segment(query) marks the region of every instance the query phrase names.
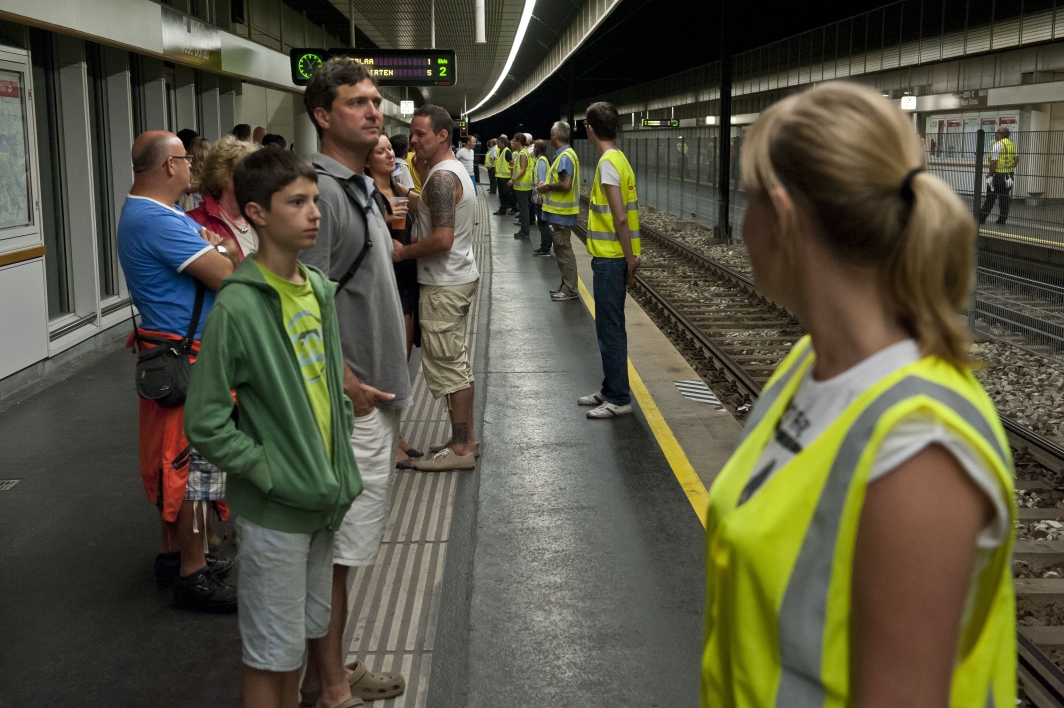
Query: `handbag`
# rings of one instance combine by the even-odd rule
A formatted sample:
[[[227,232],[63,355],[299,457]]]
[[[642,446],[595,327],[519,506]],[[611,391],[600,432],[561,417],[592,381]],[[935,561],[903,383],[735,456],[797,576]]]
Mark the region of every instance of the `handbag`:
[[[197,281],[194,307],[188,331],[184,339],[177,341],[140,335],[134,317],[134,339],[138,356],[135,375],[136,390],[140,398],[153,401],[163,408],[176,408],[185,404],[191,372],[190,356],[193,348],[195,331],[201,315],[206,289],[203,283]],[[146,349],[143,344],[154,345]]]

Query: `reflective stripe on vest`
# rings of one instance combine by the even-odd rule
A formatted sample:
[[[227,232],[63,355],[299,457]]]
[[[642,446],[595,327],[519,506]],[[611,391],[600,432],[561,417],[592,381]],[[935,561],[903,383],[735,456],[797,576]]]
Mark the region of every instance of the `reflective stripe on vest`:
[[[770,479],[754,474],[760,457],[804,375],[815,360],[807,337],[797,344],[766,387],[748,421],[743,441],[711,488],[707,522],[707,605],[701,707],[843,708],[849,702],[850,597],[855,548],[865,491],[878,446],[895,423],[913,413],[928,414],[964,439],[986,463],[1006,500],[1013,498],[1012,463],[1005,436],[992,403],[971,374],[930,356],[882,379],[850,405],[827,430],[810,443]],[[1012,534],[974,581],[953,670],[950,706],[1012,706],[1015,699],[1015,605],[1011,564]]]
[[[526,148],[515,155],[515,160],[513,172],[516,176],[520,169],[520,156],[526,157],[526,168],[524,174],[520,179],[516,179],[513,188],[518,191],[530,191],[533,186],[533,170],[534,168],[532,155],[530,150]]]
[[[489,151],[485,153],[483,164],[487,167],[494,167],[496,148],[492,147]]]
[[[496,177],[510,177],[512,173],[509,161],[511,158],[511,152],[509,148],[503,148],[499,153],[496,159]]]
[[[996,171],[1000,173],[1013,173],[1015,168],[1015,162],[1016,148],[1013,142],[1009,138],[1004,138],[998,142],[1001,144],[1001,150],[998,161]]]
[[[578,157],[572,148],[568,147],[555,158],[548,171],[546,183],[557,183],[559,179],[559,168],[561,157],[567,155],[572,162],[574,173],[571,177],[570,189],[564,192],[552,191],[547,191],[544,196],[543,211],[561,215],[579,215],[579,203],[578,190],[580,182],[580,171]]]
[[[586,246],[588,253],[594,257],[613,258],[623,258],[625,255],[617,236],[616,229],[605,189],[601,183],[601,166],[605,160],[614,166],[620,177],[620,189],[628,226],[631,235],[633,255],[640,256],[641,246],[639,226],[638,203],[634,172],[624,154],[620,150],[614,149],[606,152],[600,159],[597,165],[590,197]]]

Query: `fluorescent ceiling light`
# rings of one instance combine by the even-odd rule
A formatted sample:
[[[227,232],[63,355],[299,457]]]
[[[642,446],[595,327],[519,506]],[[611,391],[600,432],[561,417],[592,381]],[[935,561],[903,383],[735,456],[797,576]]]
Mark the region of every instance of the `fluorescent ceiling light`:
[[[535,6],[535,0],[525,0],[525,4],[509,55],[496,83],[492,89],[481,102],[466,111],[466,117],[483,105],[496,93],[507,76],[520,48]]]

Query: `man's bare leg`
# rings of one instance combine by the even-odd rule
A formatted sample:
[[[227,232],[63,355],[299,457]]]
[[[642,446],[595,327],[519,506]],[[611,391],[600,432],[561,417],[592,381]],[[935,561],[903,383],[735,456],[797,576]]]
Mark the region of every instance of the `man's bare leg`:
[[[299,669],[287,672],[274,672],[255,669],[244,664],[242,683],[242,708],[292,708],[298,704]]]
[[[339,705],[352,697],[344,663],[345,653],[342,646],[343,634],[347,620],[348,588],[348,566],[334,565],[331,598],[331,610],[329,628],[325,637],[309,640],[308,664],[301,690],[306,694],[321,691],[318,705],[329,708]]]
[[[449,446],[455,455],[463,456],[473,452],[473,444],[476,440],[473,425],[473,417],[474,385],[471,381],[468,387],[449,395],[449,414],[452,426],[452,434]]]
[[[170,524],[164,523],[163,540],[163,549],[171,549],[171,540],[176,540],[177,549],[180,553],[181,561],[180,575],[185,578],[206,566],[204,551],[203,534],[205,530],[203,524],[197,524],[199,531],[193,532],[193,521],[195,517],[194,501],[183,501],[176,523]]]

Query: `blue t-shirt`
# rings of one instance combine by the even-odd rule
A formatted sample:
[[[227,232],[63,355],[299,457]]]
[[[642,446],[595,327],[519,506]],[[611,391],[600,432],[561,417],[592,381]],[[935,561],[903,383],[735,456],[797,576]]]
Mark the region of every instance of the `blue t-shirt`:
[[[200,236],[200,226],[176,207],[171,208],[148,198],[129,195],[124,203],[117,231],[118,255],[132,299],[143,317],[140,327],[181,336],[187,335],[195,300],[196,280],[183,272],[187,265],[212,247]],[[195,337],[200,338],[203,326],[215,297],[214,290],[207,289]]]
[[[577,223],[577,215],[562,215],[548,212],[544,209],[543,214],[544,220],[548,223],[563,226],[575,226]],[[559,159],[558,174],[559,181],[562,174],[566,173],[575,178],[575,169],[571,159],[568,155],[564,155]],[[567,144],[555,151],[555,158],[571,146]],[[579,195],[578,190],[575,194]]]

